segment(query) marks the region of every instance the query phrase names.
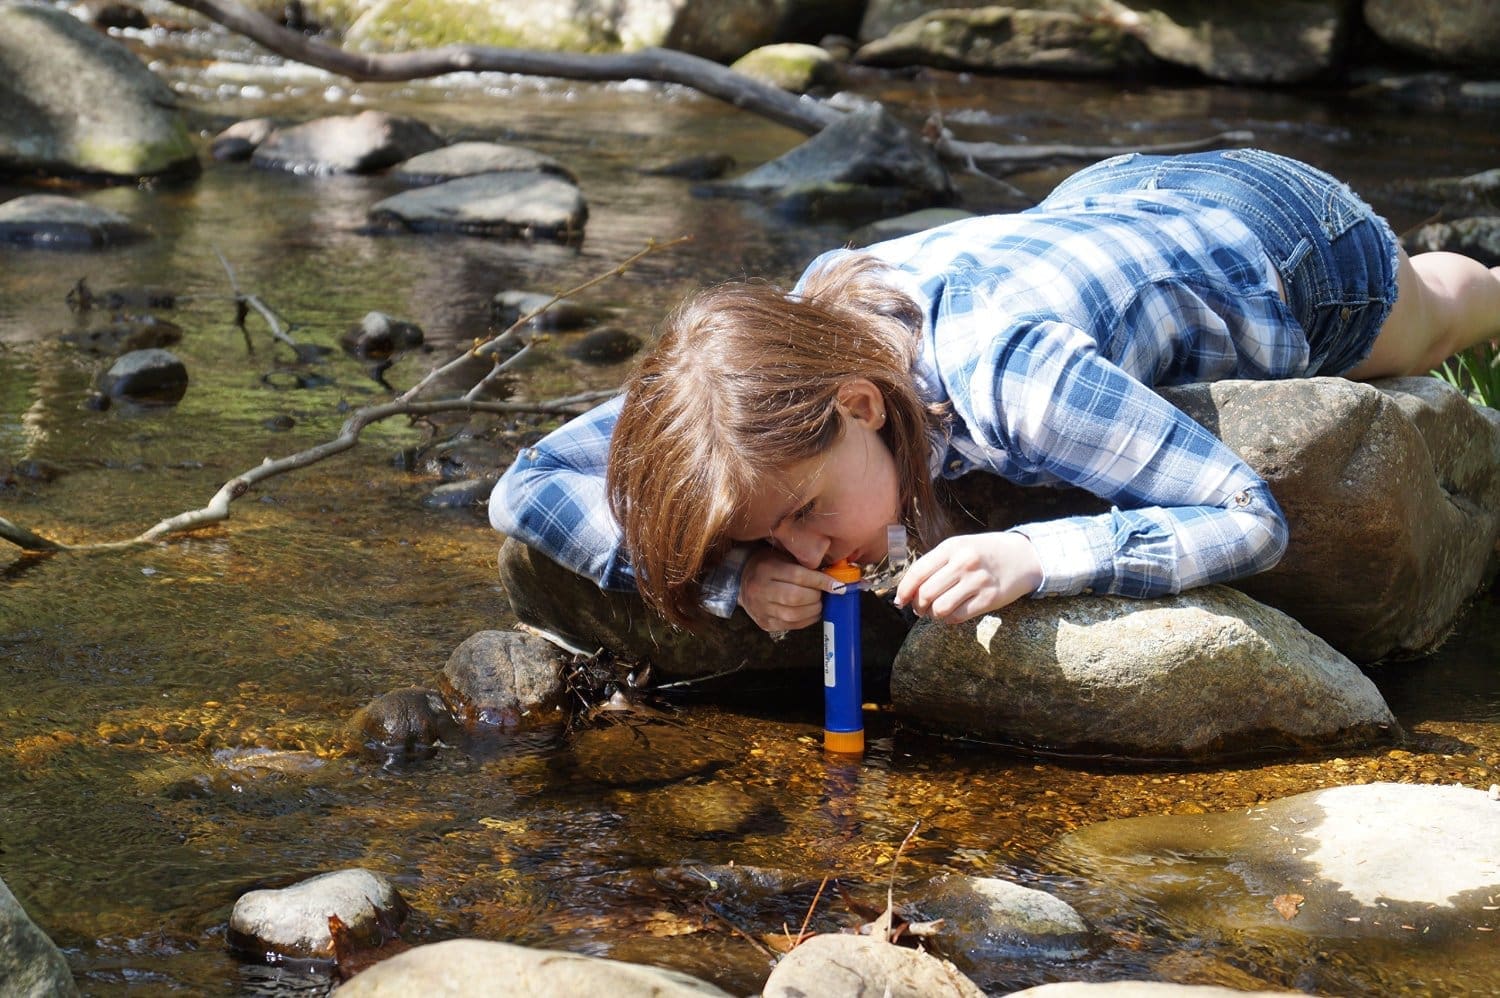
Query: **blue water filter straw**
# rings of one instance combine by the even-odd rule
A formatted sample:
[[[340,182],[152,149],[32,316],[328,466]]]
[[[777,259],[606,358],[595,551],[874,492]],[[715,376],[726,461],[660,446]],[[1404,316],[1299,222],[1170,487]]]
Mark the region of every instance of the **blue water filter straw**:
[[[862,572],[858,566],[842,561],[822,570],[847,586],[842,594],[824,593],[822,606],[824,691],[825,695],[825,751],[844,754],[863,754],[865,746],[862,711],[860,601]]]

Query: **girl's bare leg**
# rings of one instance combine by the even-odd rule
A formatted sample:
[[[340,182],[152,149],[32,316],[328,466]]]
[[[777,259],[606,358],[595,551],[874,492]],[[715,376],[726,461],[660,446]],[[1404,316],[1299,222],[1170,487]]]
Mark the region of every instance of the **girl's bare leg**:
[[[1410,258],[1402,250],[1398,268],[1398,297],[1367,358],[1345,375],[1353,380],[1426,373],[1454,354],[1482,341],[1500,337],[1500,268],[1487,268],[1470,257],[1448,252],[1427,252]]]

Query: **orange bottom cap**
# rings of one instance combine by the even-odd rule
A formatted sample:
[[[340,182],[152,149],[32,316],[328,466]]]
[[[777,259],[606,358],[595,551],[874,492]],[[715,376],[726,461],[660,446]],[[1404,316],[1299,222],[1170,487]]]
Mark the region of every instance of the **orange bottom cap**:
[[[825,730],[825,736],[824,745],[825,751],[843,754],[863,754],[865,747],[865,740],[863,730],[844,732]]]

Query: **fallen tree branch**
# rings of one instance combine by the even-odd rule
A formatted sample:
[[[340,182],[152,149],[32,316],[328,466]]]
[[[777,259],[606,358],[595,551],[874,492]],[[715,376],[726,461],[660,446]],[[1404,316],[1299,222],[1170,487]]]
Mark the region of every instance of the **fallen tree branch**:
[[[231,0],[173,0],[261,45],[277,55],[359,81],[388,82],[427,78],[454,72],[501,72],[595,82],[635,79],[682,85],[811,136],[843,118],[845,113],[813,97],[795,95],[699,56],[668,49],[650,48],[628,53],[596,54],[555,53],[477,45],[456,45],[394,53],[359,53],[311,39]],[[1226,132],[1192,142],[1138,147],[1065,145],[1031,146],[959,141],[944,132],[933,145],[944,162],[976,171],[1017,172],[1065,162],[1087,162],[1130,151],[1157,153],[1195,151],[1223,144],[1244,144],[1251,137],[1249,132]]]
[[[746,109],[809,135],[842,118],[842,113],[811,98],[804,98],[743,75],[708,59],[668,49],[650,48],[630,53],[594,54],[554,53],[476,45],[450,45],[434,49],[395,53],[355,53],[318,41],[281,26],[267,16],[229,0],[173,0],[178,3],[262,45],[275,54],[359,81],[389,82],[428,78],[455,72],[500,72],[588,81],[614,81],[634,79],[681,84],[736,107]]]
[[[545,403],[477,400],[472,390],[461,397],[419,401],[415,397],[447,373],[476,356],[492,356],[496,367],[480,381],[481,386],[492,381],[496,371],[507,368],[531,347],[527,342],[516,355],[502,361],[491,348],[497,341],[514,340],[531,321],[556,304],[613,277],[620,276],[644,257],[687,242],[688,236],[661,243],[649,240],[646,247],[606,272],[553,296],[549,301],[523,315],[500,334],[476,341],[470,348],[434,370],[392,401],[359,408],[344,421],[337,437],[280,459],[268,459],[224,483],[205,506],[161,520],[137,536],[117,541],[68,544],[49,539],[0,517],[0,540],[6,540],[28,552],[39,553],[116,550],[143,545],[169,535],[196,529],[229,519],[231,504],[255,485],[270,478],[308,466],[353,448],[367,425],[398,415],[421,416],[445,412],[519,413],[574,416],[601,399],[616,395],[616,390],[580,393]],[[237,304],[249,298],[236,288]],[[233,272],[225,262],[225,269],[234,284]]]

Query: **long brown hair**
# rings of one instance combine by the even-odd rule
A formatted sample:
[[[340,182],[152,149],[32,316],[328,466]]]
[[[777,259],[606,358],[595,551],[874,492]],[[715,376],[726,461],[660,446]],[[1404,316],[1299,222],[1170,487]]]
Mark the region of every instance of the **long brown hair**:
[[[918,394],[911,368],[918,355],[922,318],[914,301],[879,279],[883,264],[871,257],[850,253],[812,275],[795,297],[765,282],[733,282],[706,289],[687,299],[667,318],[658,342],[627,381],[625,402],[612,438],[607,475],[608,502],[622,529],[641,595],[670,621],[689,628],[702,619],[700,585],[705,568],[728,554],[730,526],[763,476],[824,452],[838,440],[843,428],[836,405],[838,387],[854,378],[866,378],[881,391],[887,419],[880,431],[897,465],[903,519],[924,546],[935,542],[943,528],[933,491],[929,457],[946,420],[944,410],[929,407]]]

